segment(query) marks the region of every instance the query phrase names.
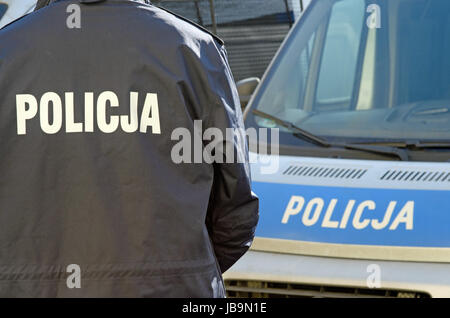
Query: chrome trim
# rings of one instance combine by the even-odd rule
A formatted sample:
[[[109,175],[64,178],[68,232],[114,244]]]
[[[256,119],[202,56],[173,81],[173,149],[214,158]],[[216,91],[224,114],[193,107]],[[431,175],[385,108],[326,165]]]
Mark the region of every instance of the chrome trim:
[[[253,251],[269,252],[287,254],[315,256],[356,259],[369,260],[398,261],[437,263],[450,263],[450,248],[409,247],[361,245],[324,243],[301,241],[268,238],[256,237],[251,247]]]

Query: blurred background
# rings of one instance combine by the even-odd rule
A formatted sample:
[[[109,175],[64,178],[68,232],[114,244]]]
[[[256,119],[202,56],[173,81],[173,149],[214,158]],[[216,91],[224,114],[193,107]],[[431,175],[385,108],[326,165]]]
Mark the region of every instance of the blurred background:
[[[215,33],[225,41],[231,68],[236,81],[252,77],[261,78],[266,68],[293,24],[299,17],[311,0],[152,0],[153,4],[164,8],[183,16]],[[20,17],[34,10],[36,0],[0,0],[0,28]]]
[[[261,78],[265,70],[285,37],[294,23],[311,0],[157,0],[152,2],[156,5],[163,7],[187,18],[203,26],[219,36],[225,41],[230,63],[235,80],[238,81],[246,78],[255,77]]]

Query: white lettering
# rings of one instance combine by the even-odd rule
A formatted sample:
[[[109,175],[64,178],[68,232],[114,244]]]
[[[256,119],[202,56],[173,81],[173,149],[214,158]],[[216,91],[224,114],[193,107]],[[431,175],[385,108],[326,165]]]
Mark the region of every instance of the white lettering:
[[[369,219],[364,219],[366,220],[361,221],[361,216],[365,209],[374,210],[375,208],[375,202],[369,200],[365,201],[364,201],[358,206],[353,219],[353,226],[354,228],[359,230],[363,229],[369,225],[370,221]]]
[[[153,94],[147,93],[142,110],[141,117],[139,118],[139,107],[138,101],[139,93],[135,92],[130,92],[129,104],[129,115],[113,115],[109,114],[110,109],[119,107],[119,98],[113,91],[106,91],[99,94],[95,105],[94,92],[88,92],[84,93],[84,122],[77,122],[75,119],[77,112],[82,112],[82,108],[77,106],[76,100],[73,92],[65,92],[63,100],[57,93],[51,92],[47,92],[42,95],[38,104],[38,99],[34,96],[30,94],[16,94],[17,135],[26,135],[28,121],[34,118],[39,112],[39,121],[41,130],[47,134],[55,134],[59,132],[65,123],[65,133],[71,133],[94,132],[95,118],[97,122],[97,128],[104,133],[114,133],[120,127],[125,133],[133,133],[139,130],[142,134],[147,132],[147,127],[152,127],[152,134],[161,134],[161,131],[157,95]],[[66,113],[63,117],[63,109]],[[96,119],[94,116],[95,111]]]
[[[138,116],[138,93],[136,92],[131,92],[130,95],[130,114],[129,116],[125,115],[120,116],[121,127],[123,131],[127,132],[128,133],[133,133],[137,131],[139,127]]]
[[[394,220],[389,229],[390,230],[396,230],[399,224],[401,223],[405,223],[405,228],[408,230],[412,230],[413,228],[414,203],[414,201],[408,201],[404,206],[397,216]]]
[[[395,201],[391,201],[386,212],[382,221],[382,222],[377,221],[379,220],[373,219],[371,223],[373,228],[376,230],[380,230],[385,228],[388,225],[391,218],[393,212],[396,206],[397,202]]]
[[[62,110],[62,102],[60,97],[56,93],[52,92],[47,92],[41,97],[40,104],[40,120],[41,128],[45,133],[50,134],[56,134],[61,129],[63,121]],[[49,104],[52,103],[53,113],[53,121],[50,125],[49,110]]]
[[[112,133],[118,129],[119,123],[119,116],[110,116],[110,123],[107,122],[106,113],[106,106],[108,102],[111,107],[119,107],[119,102],[116,94],[110,91],[106,91],[101,93],[98,98],[97,103],[97,120],[98,126],[101,131],[105,133]]]
[[[152,134],[161,134],[160,123],[159,112],[159,108],[158,103],[157,94],[153,94],[147,93],[141,117],[140,128],[141,133],[147,133],[147,127],[152,127]]]
[[[332,214],[338,201],[337,199],[332,199],[329,204],[323,221],[322,223],[322,227],[329,228],[337,228],[339,224],[339,222],[337,221],[331,221]]]
[[[17,94],[16,97],[16,105],[17,127],[17,135],[25,135],[27,131],[26,126],[26,121],[35,117],[38,111],[38,103],[36,99],[33,95],[27,94]],[[28,108],[25,107],[28,105]]]
[[[306,204],[302,218],[302,223],[306,226],[312,226],[316,224],[320,218],[323,208],[326,203],[322,198],[317,197],[307,201],[301,196],[291,196],[281,219],[281,224],[287,224],[290,220],[292,216],[298,215]],[[366,228],[370,225],[375,230],[381,230],[387,228],[391,221],[396,210],[397,205],[397,201],[390,201],[385,210],[384,215],[382,220],[371,218],[367,216],[363,216],[364,212],[376,210],[376,203],[370,199],[359,203],[353,216],[352,223],[352,227],[358,230],[362,230]],[[346,205],[345,209],[340,221],[332,219],[335,213],[340,213],[335,209],[338,205],[338,199],[334,198],[328,202],[326,211],[320,226],[323,228],[335,228],[345,229],[351,216],[357,200],[349,200]],[[405,223],[405,230],[413,230],[414,206],[414,201],[408,201],[398,213],[388,230],[396,230],[401,223]]]
[[[282,219],[282,223],[285,224],[288,222],[290,216],[295,215],[296,215],[300,212],[303,207],[305,200],[302,196],[292,196],[285,211]]]
[[[66,116],[66,132],[68,133],[72,133],[83,132],[83,123],[76,123],[74,117],[74,93],[70,92],[66,93],[65,94],[65,100],[66,108],[65,106]]]
[[[315,224],[318,220],[320,216],[320,214],[323,208],[324,203],[323,199],[319,198],[313,198],[313,199],[309,201],[306,207],[302,217],[302,221],[305,226],[311,226]],[[312,216],[313,217],[309,217],[312,211],[314,207],[314,212]]]
[[[88,132],[94,132],[94,93],[90,92],[86,92],[88,93],[85,93],[85,131]]]
[[[349,202],[348,202],[339,226],[339,228],[344,229],[346,228],[348,221],[354,206],[356,202],[355,200],[349,200]]]

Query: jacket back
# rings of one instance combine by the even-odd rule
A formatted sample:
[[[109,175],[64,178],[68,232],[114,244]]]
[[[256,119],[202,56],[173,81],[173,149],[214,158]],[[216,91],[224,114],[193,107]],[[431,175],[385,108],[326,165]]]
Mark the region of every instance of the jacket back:
[[[221,273],[233,264],[251,245],[257,220],[257,198],[251,193],[248,162],[224,164],[206,163],[177,163],[173,161],[174,133],[180,127],[195,135],[195,120],[200,120],[203,128],[242,128],[242,118],[237,94],[222,42],[192,24],[154,6],[128,0],[109,0],[101,3],[83,4],[78,1],[60,0],[0,29],[0,296],[63,297],[112,297],[116,296],[201,297],[223,296]],[[70,288],[71,263],[81,270],[81,288]],[[233,144],[235,153],[247,153],[245,142]],[[77,9],[80,8],[80,20],[71,20]]]

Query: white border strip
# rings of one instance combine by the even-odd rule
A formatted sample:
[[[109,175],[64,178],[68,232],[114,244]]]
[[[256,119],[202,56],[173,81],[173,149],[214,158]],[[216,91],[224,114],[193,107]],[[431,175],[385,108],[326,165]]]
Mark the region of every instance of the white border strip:
[[[424,262],[441,263],[450,263],[450,248],[407,247],[389,246],[358,245],[348,244],[335,244],[288,240],[256,237],[251,247],[252,251],[270,252],[286,254],[317,256],[342,258],[375,260],[394,261]]]

